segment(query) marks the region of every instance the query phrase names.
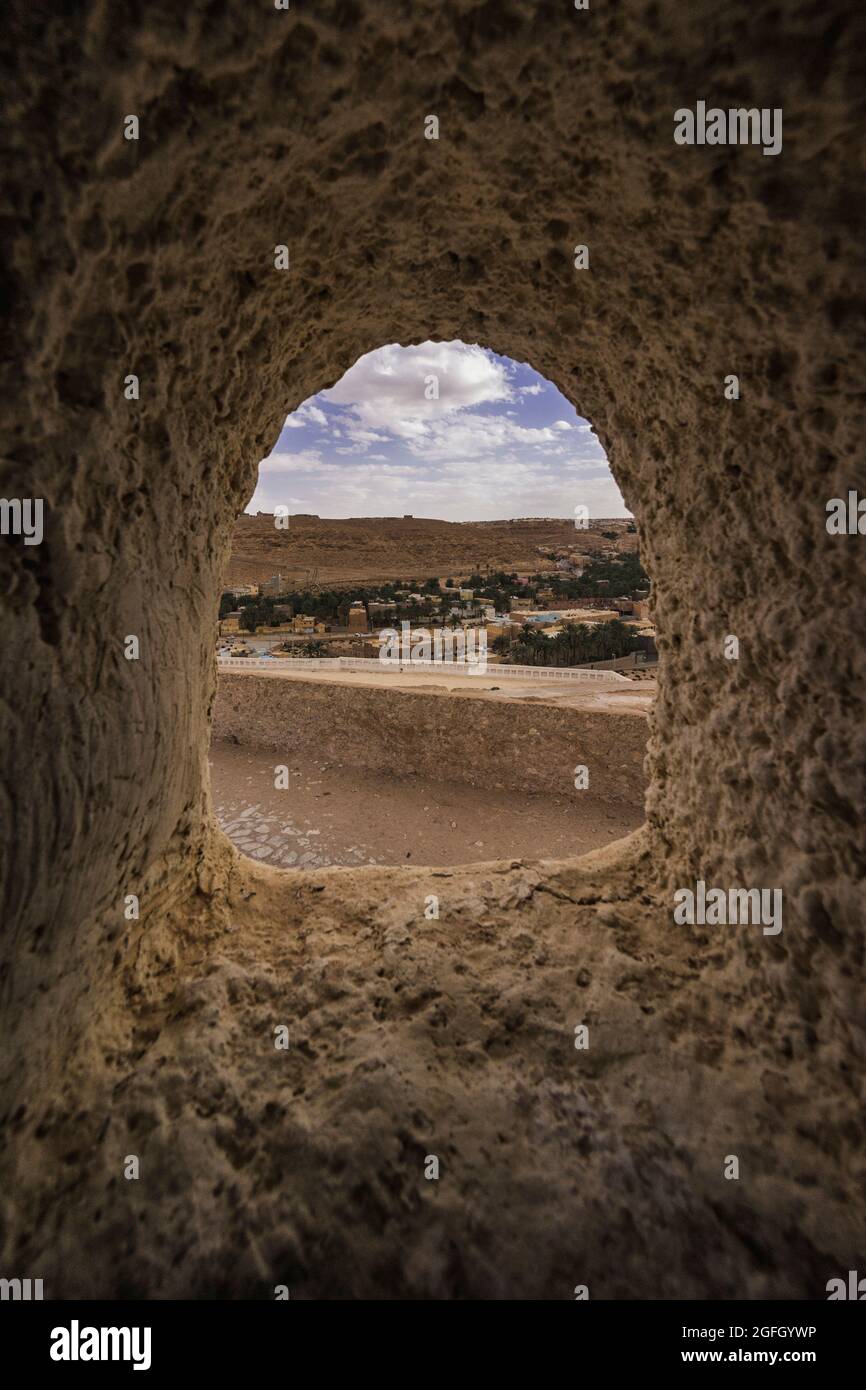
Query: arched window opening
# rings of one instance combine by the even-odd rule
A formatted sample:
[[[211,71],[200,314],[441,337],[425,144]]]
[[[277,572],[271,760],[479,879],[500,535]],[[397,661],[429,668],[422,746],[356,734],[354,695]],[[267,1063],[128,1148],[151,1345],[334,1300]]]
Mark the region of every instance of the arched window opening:
[[[227,835],[245,854],[278,867],[312,869],[336,865],[452,864],[491,859],[562,858],[596,849],[643,823],[643,761],[657,656],[649,605],[649,580],[640,562],[637,532],[591,424],[533,367],[457,341],[385,346],[360,358],[335,385],[320,392],[289,415],[244,514],[237,519],[217,638],[219,684],[210,761],[214,810]]]

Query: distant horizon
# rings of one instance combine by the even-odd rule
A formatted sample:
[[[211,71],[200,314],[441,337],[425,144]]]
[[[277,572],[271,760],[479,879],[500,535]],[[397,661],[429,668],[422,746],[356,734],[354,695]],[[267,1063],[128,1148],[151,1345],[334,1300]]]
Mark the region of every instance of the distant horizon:
[[[390,343],[359,358],[335,385],[309,398],[288,416],[272,453],[260,463],[257,486],[244,512],[270,511],[279,504],[296,513],[320,514],[325,507],[339,511],[331,521],[412,514],[434,508],[439,514],[424,519],[458,522],[479,522],[510,519],[569,519],[577,506],[587,507],[592,517],[631,519],[591,423],[581,418],[556,386],[530,367],[481,347],[456,340],[405,347]]]
[[[354,514],[347,516],[324,516],[319,513],[301,511],[287,513],[288,521],[295,517],[307,517],[323,521],[376,520],[395,520],[436,521],[444,524],[463,525],[477,525],[522,522],[574,522],[574,516],[547,515],[543,514],[523,516],[455,519],[406,513],[380,513]],[[595,516],[590,518],[585,526],[574,529],[578,530],[591,530],[598,525],[608,522],[634,522],[633,514],[626,512],[620,515]],[[255,513],[246,509],[237,515],[237,521],[246,516],[253,520],[260,516],[274,517],[276,513],[260,507]]]

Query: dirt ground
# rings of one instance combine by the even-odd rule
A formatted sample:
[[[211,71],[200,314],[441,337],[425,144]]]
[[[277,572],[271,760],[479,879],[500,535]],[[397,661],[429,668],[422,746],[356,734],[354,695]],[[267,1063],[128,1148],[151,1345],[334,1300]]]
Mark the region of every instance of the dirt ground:
[[[639,827],[644,817],[642,804],[587,805],[577,792],[572,800],[509,790],[498,791],[408,774],[402,778],[346,767],[308,756],[294,756],[289,767],[289,788],[274,789],[274,756],[222,741],[212,744],[210,759],[213,805],[222,828],[238,849],[257,860],[278,867],[312,868],[382,864],[449,865],[497,859],[563,857],[599,848]]]

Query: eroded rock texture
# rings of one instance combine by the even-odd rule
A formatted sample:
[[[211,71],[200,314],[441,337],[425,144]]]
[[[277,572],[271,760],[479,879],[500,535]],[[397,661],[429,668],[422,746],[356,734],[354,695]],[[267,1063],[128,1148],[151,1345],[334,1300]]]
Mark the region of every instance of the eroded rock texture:
[[[4,1094],[3,1271],[43,1277],[49,1294],[256,1294],[288,1281],[295,1296],[567,1296],[578,1281],[614,1295],[822,1295],[825,1279],[862,1261],[863,856],[863,538],[826,535],[825,502],[863,483],[862,18],[847,2],[805,6],[666,0],[600,5],[341,0],[277,11],[263,3],[13,4],[5,52],[4,296],[5,495],[47,499],[46,538],[38,548],[4,540],[2,757]],[[205,776],[214,611],[232,525],[286,413],[380,343],[456,337],[532,362],[594,422],[639,525],[665,661],[653,732],[647,839],[595,865],[462,871],[444,930],[425,934],[421,911],[429,875],[328,873],[324,891],[239,864],[210,822]],[[785,931],[674,928],[669,889],[695,879],[784,888]],[[674,146],[673,110],[697,102],[784,108],[784,150]],[[300,1049],[278,1077],[268,1034],[285,1020]],[[574,1023],[596,1021],[599,1041],[587,1067],[570,1046]],[[444,1175],[434,1192],[419,1176],[419,1157],[441,1147]],[[739,1184],[720,1179],[725,1154],[743,1159]],[[128,1152],[142,1154],[142,1180],[121,1178]],[[141,921],[123,921],[127,893],[141,895]],[[575,244],[590,246],[591,270],[573,269]],[[740,376],[741,400],[723,399],[725,374]],[[141,377],[141,401],[123,399],[128,372]],[[139,115],[141,140],[123,140],[125,115]],[[141,661],[122,658],[128,633],[141,638]],[[740,638],[740,661],[723,658],[724,635]],[[274,270],[274,245],[286,243],[292,267]],[[422,138],[429,113],[442,123],[438,143]]]

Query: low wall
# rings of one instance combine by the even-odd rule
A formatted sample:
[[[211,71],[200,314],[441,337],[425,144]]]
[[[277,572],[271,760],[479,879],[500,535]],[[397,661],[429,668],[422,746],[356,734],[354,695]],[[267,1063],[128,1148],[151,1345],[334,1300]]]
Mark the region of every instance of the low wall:
[[[414,672],[425,671],[441,674],[470,675],[482,678],[494,668],[498,677],[524,681],[528,679],[544,682],[608,683],[627,680],[611,669],[599,675],[591,666],[613,667],[616,662],[602,662],[572,667],[551,667],[498,663],[494,661],[447,661],[414,659],[404,663],[396,658],[323,657],[307,658],[281,657],[228,657],[220,654],[218,661],[219,670],[246,670],[255,669],[274,670],[273,660],[304,670],[314,669],[326,671]],[[631,658],[620,658],[627,663]]]
[[[462,692],[412,692],[308,680],[278,679],[220,671],[213,721],[213,741],[229,739],[241,745],[274,751],[275,762],[291,764],[292,751],[316,754],[349,767],[463,782],[475,786],[574,796],[574,768],[581,763],[589,769],[589,792],[595,800],[643,805],[645,783],[643,764],[648,733],[646,717],[633,711],[593,711],[521,701],[497,701]]]
[[[639,650],[622,657],[588,663],[573,669],[584,671],[618,672],[637,669],[644,669],[650,666],[657,665],[657,656],[644,651]]]

